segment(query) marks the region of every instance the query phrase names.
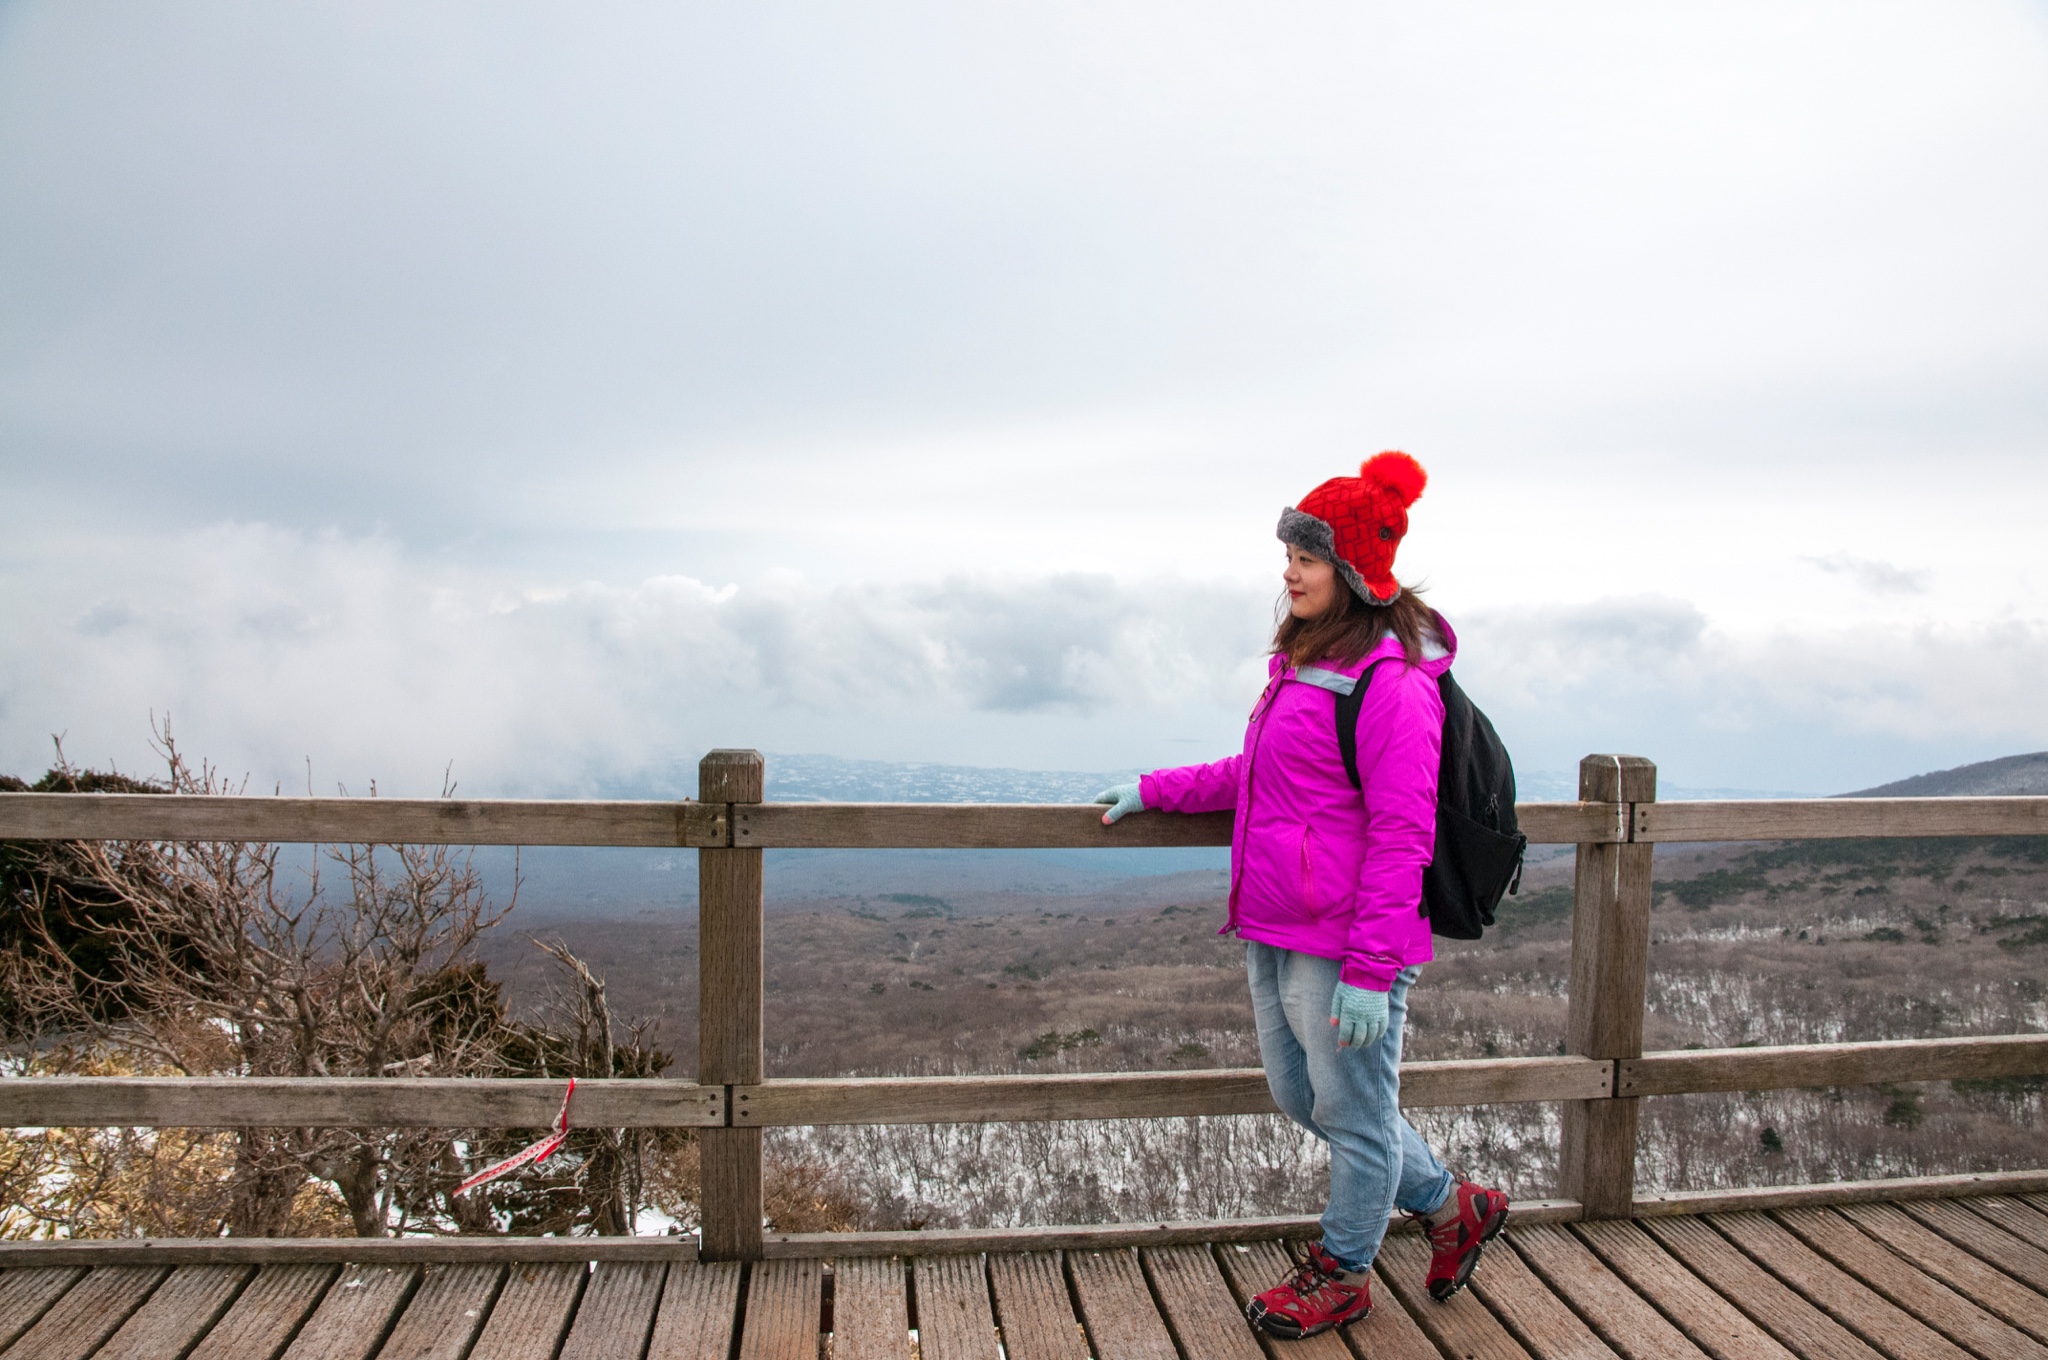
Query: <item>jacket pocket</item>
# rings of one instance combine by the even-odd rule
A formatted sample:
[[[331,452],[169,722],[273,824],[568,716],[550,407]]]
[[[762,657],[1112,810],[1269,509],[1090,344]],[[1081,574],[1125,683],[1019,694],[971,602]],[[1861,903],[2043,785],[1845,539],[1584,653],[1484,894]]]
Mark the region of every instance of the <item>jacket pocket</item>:
[[[1317,891],[1316,858],[1313,828],[1305,823],[1301,829],[1299,845],[1298,902],[1304,914],[1311,918],[1320,918],[1325,910]]]

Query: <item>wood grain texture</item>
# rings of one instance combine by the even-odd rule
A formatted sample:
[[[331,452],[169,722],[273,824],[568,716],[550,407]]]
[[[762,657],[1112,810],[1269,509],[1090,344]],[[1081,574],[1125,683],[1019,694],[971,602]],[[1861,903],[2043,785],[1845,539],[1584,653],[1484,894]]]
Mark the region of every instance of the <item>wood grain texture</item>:
[[[1957,1205],[2039,1249],[2048,1251],[2048,1214],[2031,1208],[2023,1199],[2007,1196],[1984,1196],[1957,1200]]]
[[[1547,1360],[1616,1360],[1617,1353],[1551,1291],[1502,1239],[1487,1249],[1468,1287],[1532,1354]],[[1669,1353],[1674,1360],[1688,1352],[1682,1350]]]
[[[835,1263],[833,1274],[832,1360],[908,1360],[911,1354],[907,1302],[907,1267],[899,1257],[880,1258],[853,1258]],[[1016,1346],[1010,1347],[1011,1360],[1017,1360]]]
[[[1569,1054],[1600,1060],[1632,1058],[1641,1055],[1649,937],[1653,846],[1626,844],[1580,844],[1576,858],[1566,1049]],[[1630,1099],[1567,1102],[1562,1113],[1559,1187],[1563,1196],[1581,1201],[1589,1218],[1628,1217],[1633,1198],[1639,1111]],[[1580,798],[1640,805],[1655,798],[1656,769],[1651,761],[1626,755],[1593,755],[1580,762]]]
[[[1262,1360],[1262,1353],[1253,1329],[1232,1301],[1230,1290],[1209,1248],[1202,1246],[1171,1246],[1148,1249],[1140,1254],[1140,1261],[1162,1317],[1183,1360]]]
[[[750,798],[706,795],[701,801],[389,799],[0,793],[0,840],[176,840],[330,843],[703,847],[733,845],[782,848],[1075,848],[1228,845],[1231,814],[1138,813],[1105,828],[1099,805],[991,804],[769,804]],[[1518,823],[1534,844],[1625,840],[1624,810],[1615,803],[1518,803]],[[699,783],[720,795],[747,788],[744,762],[722,763],[717,780]],[[726,803],[753,803],[727,821]]]
[[[1762,1214],[1716,1216],[1707,1221],[1745,1253],[1827,1315],[1879,1351],[1898,1360],[1967,1360],[1970,1354],[1812,1250],[1778,1224]]]
[[[594,1266],[558,1360],[640,1360],[648,1343],[662,1291],[666,1266],[651,1262],[613,1262]]]
[[[157,1360],[184,1355],[225,1312],[254,1273],[253,1267],[196,1265],[175,1269],[96,1354],[98,1360]]]
[[[738,1360],[817,1360],[821,1335],[823,1268],[819,1260],[763,1262],[750,1265]]]
[[[1848,1204],[1837,1213],[1971,1302],[2042,1342],[2048,1342],[2048,1252],[2001,1231],[1952,1204]]]
[[[421,1281],[378,1356],[378,1360],[464,1360],[483,1327],[505,1277],[507,1268],[500,1264],[431,1265],[423,1269]]]
[[[562,1081],[540,1079],[416,1078],[217,1078],[34,1077],[0,1080],[0,1126],[480,1128],[545,1129],[555,1121],[566,1087]],[[570,1112],[571,1124],[587,1127],[716,1127],[724,1124],[724,1092],[692,1081],[597,1079],[578,1082]]]
[[[286,1360],[368,1360],[377,1350],[418,1282],[418,1267],[352,1264],[345,1265],[313,1314],[285,1352]]]
[[[675,1263],[669,1268],[647,1355],[649,1360],[730,1360],[738,1313],[744,1266],[736,1262],[714,1263]]]
[[[692,843],[684,830],[686,803],[640,801],[396,799],[107,794],[0,794],[0,840],[178,840],[295,843],[618,846],[680,846]]]
[[[554,1360],[588,1278],[588,1267],[580,1263],[513,1263],[469,1360]]]
[[[1218,1069],[1201,1071],[951,1077],[790,1079],[735,1088],[731,1099],[736,1128],[842,1124],[966,1123],[1274,1113],[1269,1088],[1261,1069]],[[1411,1063],[1401,1069],[1402,1103],[1407,1108],[1599,1098],[1611,1091],[1612,1064],[1583,1058],[1540,1057]]]
[[[982,1259],[978,1254],[917,1257],[912,1263],[915,1298],[915,1324],[918,1330],[920,1360],[999,1360],[998,1339]]]
[[[93,1270],[61,1295],[9,1349],[8,1356],[33,1357],[37,1360],[83,1360],[109,1338],[144,1302],[168,1272],[154,1267],[110,1267]]]
[[[1806,799],[1656,803],[1635,809],[1635,842],[1692,842],[1907,837],[2048,835],[2048,797],[1931,797],[1875,799]]]
[[[1676,1191],[1637,1198],[1632,1215],[1638,1219],[1801,1206],[1893,1201],[2000,1193],[2014,1194],[2048,1185],[2048,1172],[1992,1172],[1939,1176],[1884,1179],[1725,1191]],[[1522,1218],[1520,1206],[1516,1206],[1517,1221]]]
[[[48,1266],[10,1269],[0,1276],[0,1349],[4,1349],[36,1323],[51,1306],[86,1273],[80,1266]]]
[[[1889,1204],[1848,1205],[1832,1211],[1805,1211],[1853,1223],[1873,1246],[1881,1244],[1902,1265],[1909,1265],[1913,1275],[1941,1282],[1932,1290],[1917,1290],[1913,1297],[1925,1301],[1927,1313],[1903,1295],[1899,1304],[1976,1349],[1979,1341],[1962,1337],[1945,1322],[1937,1321],[1931,1310],[1946,1303],[1941,1296],[1951,1291],[1973,1305],[1960,1319],[1976,1326],[1974,1315],[1981,1310],[2005,1324],[1999,1329],[1980,1328],[1983,1335],[2001,1335],[2001,1353],[2033,1360],[2048,1360],[2048,1298],[1948,1241]],[[1885,1265],[1885,1279],[1907,1288],[1907,1274],[1893,1265]],[[1880,1267],[1864,1248],[1850,1244],[1874,1270]],[[2028,1334],[2027,1338],[2003,1337],[2004,1328],[2015,1328]]]
[[[820,1257],[838,1259],[858,1255],[920,1256],[961,1253],[1084,1250],[1197,1243],[1239,1243],[1304,1237],[1317,1231],[1318,1219],[1306,1215],[1268,1218],[1031,1227],[1011,1229],[926,1230],[911,1232],[815,1233],[768,1234],[765,1247],[769,1258]],[[1582,1216],[1577,1202],[1557,1200],[1519,1201],[1514,1207],[1514,1222],[1569,1222]],[[1388,1226],[1391,1236],[1415,1232],[1414,1225],[1403,1217]]]
[[[1823,1087],[1893,1081],[1948,1080],[2033,1075],[2048,1072],[2048,1034],[2013,1034],[1982,1037],[1671,1051],[1620,1060],[1618,1090],[1624,1096]]]
[[[995,1315],[1007,1360],[1089,1360],[1088,1342],[1072,1307],[1060,1257],[1051,1251],[990,1255],[987,1265],[995,1303]]]
[[[1523,1360],[1531,1354],[1470,1289],[1460,1292],[1442,1304],[1430,1299],[1424,1286],[1430,1250],[1423,1241],[1410,1237],[1385,1241],[1376,1263],[1376,1292],[1388,1288],[1423,1331],[1447,1355],[1466,1360]]]
[[[286,1264],[262,1267],[196,1347],[187,1360],[274,1360],[316,1307],[339,1272],[335,1265]]]
[[[1793,1360],[1791,1352],[1692,1273],[1636,1225],[1616,1220],[1577,1225],[1568,1230],[1633,1290],[1715,1360]]]
[[[351,1259],[362,1263],[455,1264],[515,1261],[525,1263],[556,1261],[583,1264],[593,1260],[693,1260],[697,1251],[693,1240],[679,1236],[630,1238],[536,1237],[462,1237],[374,1239],[264,1239],[258,1238],[114,1239],[37,1242],[0,1242],[0,1264],[17,1268],[59,1265],[148,1265],[308,1263],[332,1266]]]
[[[1066,1264],[1080,1317],[1097,1356],[1131,1360],[1178,1360],[1174,1343],[1153,1299],[1135,1252],[1130,1249],[1067,1252]]]
[[[700,1042],[698,1081],[708,1084],[756,1086],[763,1078],[764,913],[763,852],[757,848],[699,850],[700,946],[699,958]],[[705,1258],[757,1260],[763,1256],[762,1138],[758,1129],[723,1128],[700,1133],[700,1241]],[[713,751],[700,763],[700,794],[729,804],[734,817],[761,797],[763,778],[760,754],[746,751]]]
[[[1490,1270],[1506,1265],[1503,1257],[1514,1254],[1541,1280],[1541,1286],[1569,1304],[1616,1354],[1632,1360],[1705,1360],[1705,1353],[1565,1228],[1550,1225],[1518,1226],[1490,1248],[1486,1259]],[[1503,1312],[1492,1296],[1513,1282],[1489,1277],[1483,1295],[1498,1315]]]
[[[1700,1219],[1674,1218],[1647,1221],[1641,1226],[1690,1271],[1803,1360],[1871,1360],[1880,1354],[1769,1273]]]
[[[1776,1218],[1808,1246],[1899,1308],[1969,1351],[1999,1360],[2040,1360],[2048,1352],[2036,1341],[2018,1332],[1877,1241],[1832,1209],[1780,1210]],[[1942,1255],[1961,1253],[1941,1242]]]

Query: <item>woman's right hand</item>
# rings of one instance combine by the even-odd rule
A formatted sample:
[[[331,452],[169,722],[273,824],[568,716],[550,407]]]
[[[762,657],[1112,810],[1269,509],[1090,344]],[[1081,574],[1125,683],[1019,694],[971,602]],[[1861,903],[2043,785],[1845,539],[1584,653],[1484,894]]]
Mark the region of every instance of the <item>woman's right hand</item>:
[[[1115,785],[1096,795],[1091,802],[1111,805],[1102,818],[1103,825],[1113,824],[1127,814],[1145,809],[1140,785],[1134,782]]]

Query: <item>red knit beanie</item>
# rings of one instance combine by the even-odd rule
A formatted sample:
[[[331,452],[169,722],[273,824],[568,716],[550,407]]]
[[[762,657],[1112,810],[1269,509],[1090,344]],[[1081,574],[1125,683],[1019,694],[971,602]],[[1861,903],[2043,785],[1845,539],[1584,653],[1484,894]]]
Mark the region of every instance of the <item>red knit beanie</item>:
[[[1368,605],[1390,605],[1402,589],[1390,572],[1396,551],[1408,527],[1407,508],[1422,494],[1428,478],[1423,468],[1405,452],[1389,451],[1374,455],[1361,466],[1358,478],[1333,477],[1315,488],[1297,506],[1284,509],[1276,533],[1281,541],[1331,561],[1351,589]]]

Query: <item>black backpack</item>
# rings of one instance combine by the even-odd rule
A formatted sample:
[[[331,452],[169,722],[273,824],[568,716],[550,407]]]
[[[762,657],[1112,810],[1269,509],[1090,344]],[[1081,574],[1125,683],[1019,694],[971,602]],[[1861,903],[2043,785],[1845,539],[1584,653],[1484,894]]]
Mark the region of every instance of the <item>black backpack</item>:
[[[1438,796],[1435,854],[1424,875],[1423,906],[1434,934],[1457,939],[1477,939],[1495,919],[1495,911],[1503,896],[1517,891],[1527,838],[1516,827],[1514,777],[1510,757],[1489,721],[1445,670],[1437,682],[1445,711]],[[1336,696],[1336,733],[1347,776],[1354,788],[1363,788],[1357,766],[1356,728],[1365,694],[1378,661],[1363,673],[1349,695]]]

